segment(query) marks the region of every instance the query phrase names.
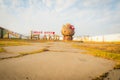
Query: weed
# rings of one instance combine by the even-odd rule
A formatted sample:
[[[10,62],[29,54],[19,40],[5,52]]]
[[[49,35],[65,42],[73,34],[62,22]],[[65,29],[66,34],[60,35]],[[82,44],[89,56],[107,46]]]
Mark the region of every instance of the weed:
[[[37,50],[36,51],[26,52],[20,52],[21,55],[25,55],[32,54],[39,53],[47,51],[49,51],[49,49],[45,48]]]
[[[39,50],[28,52],[23,52],[19,53],[20,55],[13,56],[2,58],[0,58],[0,60],[8,59],[21,57],[32,54],[41,53],[42,52],[49,51],[49,49],[44,48]]]
[[[4,48],[0,47],[0,54],[2,52],[6,52],[6,50]]]

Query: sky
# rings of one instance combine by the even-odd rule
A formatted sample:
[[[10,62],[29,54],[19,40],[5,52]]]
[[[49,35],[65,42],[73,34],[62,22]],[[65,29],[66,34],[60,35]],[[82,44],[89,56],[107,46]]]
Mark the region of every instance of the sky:
[[[55,34],[61,35],[61,29],[63,25],[64,24],[69,23],[75,26],[75,36],[90,35],[90,36],[95,35],[102,35],[109,34],[120,33],[120,0],[0,0],[0,26],[11,30],[25,35],[30,35],[30,32],[31,30],[36,31],[54,31],[57,33]]]

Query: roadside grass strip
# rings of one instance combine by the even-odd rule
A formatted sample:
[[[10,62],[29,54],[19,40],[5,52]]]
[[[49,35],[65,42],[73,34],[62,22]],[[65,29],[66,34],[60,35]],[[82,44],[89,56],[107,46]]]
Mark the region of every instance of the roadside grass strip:
[[[85,46],[84,45],[80,45],[80,44],[73,44],[72,46],[75,48],[82,49],[82,50],[86,50],[86,52],[82,52],[83,54],[89,54],[94,56],[101,57],[101,58],[105,58],[106,59],[112,60],[116,62],[116,65],[114,66],[113,71],[114,69],[120,69],[120,53],[119,53],[119,48],[115,48],[113,52],[111,49],[113,49],[114,47],[110,49],[108,45],[106,49],[105,48],[103,49],[100,48],[100,47],[92,47],[88,45],[85,45]],[[109,75],[109,72],[103,73],[103,74],[101,74],[100,76],[96,77],[94,79],[91,80],[102,80],[105,78]],[[108,50],[108,48],[111,50]]]
[[[109,52],[101,50],[100,50],[97,48],[92,48],[88,46],[83,46],[75,44],[71,46],[74,46],[72,47],[78,48],[83,50],[87,50],[87,52],[84,52],[82,53],[94,55],[95,56],[104,58],[115,61],[116,63],[116,67],[115,65],[114,69],[120,69],[120,54],[116,53]]]
[[[26,45],[30,45],[30,43],[24,42],[12,41],[0,41],[0,46],[15,46]]]

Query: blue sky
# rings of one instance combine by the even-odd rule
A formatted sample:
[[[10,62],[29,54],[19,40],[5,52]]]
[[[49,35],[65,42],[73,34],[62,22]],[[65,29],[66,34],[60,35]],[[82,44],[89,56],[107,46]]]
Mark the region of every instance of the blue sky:
[[[61,29],[63,24],[70,23],[75,26],[75,32],[76,30],[75,36],[84,35],[91,35],[89,36],[96,35],[102,35],[107,34],[120,33],[120,0],[0,0],[0,26],[1,26],[14,31],[22,34],[29,35],[31,30],[44,31],[55,31],[57,35],[58,34],[61,35]]]

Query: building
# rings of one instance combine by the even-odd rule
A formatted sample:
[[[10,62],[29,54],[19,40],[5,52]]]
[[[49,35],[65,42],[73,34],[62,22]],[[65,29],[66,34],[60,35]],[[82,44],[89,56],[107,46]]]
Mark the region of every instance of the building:
[[[12,31],[4,28],[2,27],[0,27],[0,39],[4,39],[15,38],[19,39],[24,38],[26,38],[26,36],[20,34]]]

